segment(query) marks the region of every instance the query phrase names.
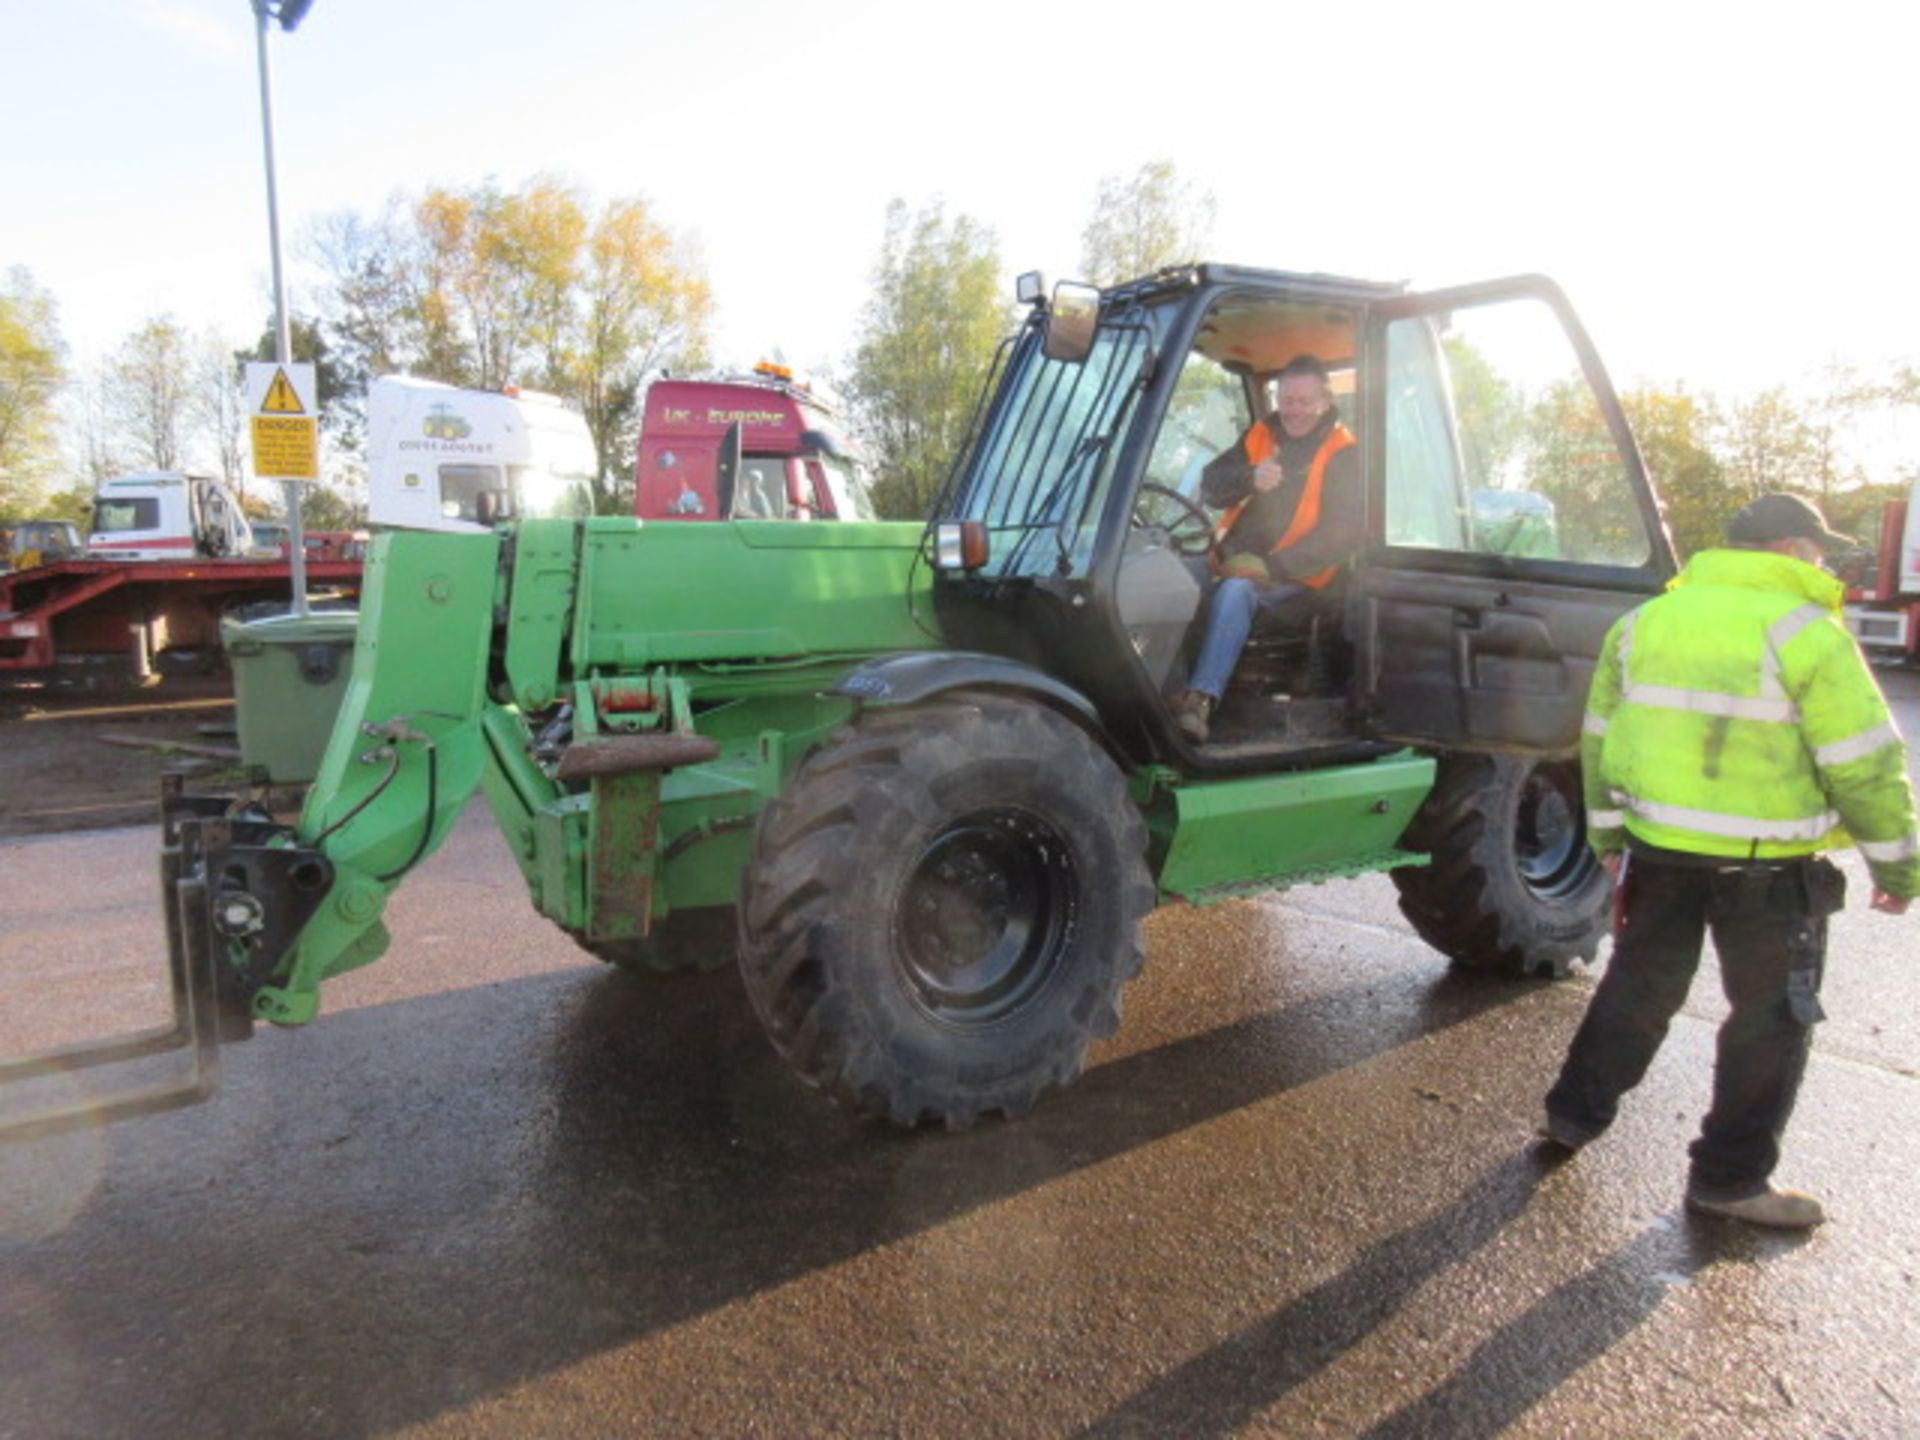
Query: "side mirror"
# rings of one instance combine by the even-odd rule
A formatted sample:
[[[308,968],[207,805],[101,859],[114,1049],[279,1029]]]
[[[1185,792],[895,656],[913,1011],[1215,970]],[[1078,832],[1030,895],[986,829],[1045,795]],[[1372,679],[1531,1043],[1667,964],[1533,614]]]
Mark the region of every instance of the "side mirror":
[[[722,438],[716,456],[715,496],[717,519],[733,520],[736,497],[736,488],[742,464],[743,429],[739,421],[729,426]]]
[[[1077,282],[1062,281],[1056,285],[1047,318],[1043,341],[1043,352],[1046,358],[1071,363],[1083,362],[1091,350],[1098,326],[1100,293],[1097,287]]]
[[[813,518],[814,503],[811,488],[804,474],[790,468],[786,477],[786,506],[788,517],[795,520],[809,520]]]

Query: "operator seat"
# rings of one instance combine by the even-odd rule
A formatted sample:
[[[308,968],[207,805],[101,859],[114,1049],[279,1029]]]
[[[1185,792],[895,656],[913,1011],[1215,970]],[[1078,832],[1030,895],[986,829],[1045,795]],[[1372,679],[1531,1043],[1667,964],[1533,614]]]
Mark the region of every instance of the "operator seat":
[[[1256,616],[1250,634],[1228,685],[1229,693],[1328,697],[1336,693],[1351,673],[1351,648],[1343,633],[1346,576],[1343,571],[1326,589],[1306,592]]]

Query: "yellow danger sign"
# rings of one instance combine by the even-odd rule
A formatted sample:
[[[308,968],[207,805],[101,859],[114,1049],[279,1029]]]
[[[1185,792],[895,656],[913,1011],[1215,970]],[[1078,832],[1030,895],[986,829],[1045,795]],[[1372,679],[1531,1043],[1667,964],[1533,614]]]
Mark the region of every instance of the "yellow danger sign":
[[[264,414],[301,415],[307,413],[284,369],[277,368],[259,408]]]
[[[317,423],[309,418],[256,415],[251,419],[253,469],[256,477],[286,480],[318,480]]]
[[[250,406],[253,473],[257,478],[296,481],[319,480],[318,429],[314,365],[302,362],[252,362],[245,368]]]

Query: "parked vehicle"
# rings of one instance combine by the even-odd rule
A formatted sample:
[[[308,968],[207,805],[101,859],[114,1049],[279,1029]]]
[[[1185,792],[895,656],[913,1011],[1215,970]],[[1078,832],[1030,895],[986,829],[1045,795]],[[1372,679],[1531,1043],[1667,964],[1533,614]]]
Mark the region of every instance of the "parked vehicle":
[[[841,432],[826,401],[784,367],[763,363],[750,374],[708,380],[658,379],[648,388],[637,455],[634,514],[644,519],[707,520],[750,518],[850,520],[875,518],[866,473],[854,444]]]
[[[385,376],[373,380],[368,395],[368,516],[370,525],[475,534],[505,520],[588,513],[587,490],[597,469],[596,453],[584,419],[556,396],[515,388],[498,391],[467,390],[408,376]]]
[[[146,680],[163,675],[200,673],[219,666],[219,620],[236,609],[291,597],[291,567],[282,556],[264,556],[235,495],[219,480],[163,470],[116,477],[98,487],[85,553],[0,577],[0,680]],[[362,563],[342,548],[331,559],[309,550],[308,584],[357,591]]]
[[[1847,624],[1870,656],[1891,662],[1920,663],[1920,480],[1915,480],[1907,498],[1888,502],[1883,512],[1879,547],[1872,569],[1851,592],[1846,611]]]
[[[221,480],[174,471],[150,471],[116,477],[101,484],[95,495],[86,552],[90,558],[117,561],[175,560],[246,555],[253,547],[252,527],[233,492]]]
[[[365,531],[307,530],[303,531],[303,544],[309,562],[317,560],[364,559],[367,536]],[[287,558],[290,554],[290,529],[284,522],[257,520],[251,522],[254,534],[253,556],[263,558]]]
[[[9,570],[26,570],[72,557],[82,552],[85,543],[77,526],[70,521],[48,520],[28,520],[15,523],[8,531],[4,546],[0,546],[0,559]]]
[[[1672,578],[1675,559],[1617,397],[1564,296],[1538,276],[1425,294],[1330,277],[1202,264],[1110,288],[1021,286],[1031,308],[929,523],[659,525],[642,519],[528,520],[493,532],[390,531],[375,538],[351,679],[302,815],[289,826],[230,796],[168,795],[162,881],[182,1042],[205,1062],[171,1104],[206,1093],[217,1037],[315,1017],[324,980],[382,954],[386,897],[444,839],[475,787],[483,787],[536,907],[598,957],[640,972],[735,961],[769,1040],[801,1078],[863,1114],[961,1127],[988,1113],[1018,1114],[1080,1072],[1089,1043],[1118,1026],[1123,988],[1143,964],[1142,921],[1160,900],[1208,901],[1339,876],[1388,871],[1416,930],[1459,966],[1505,976],[1560,973],[1597,949],[1610,890],[1585,841],[1577,751],[1588,676],[1610,623]],[[1273,407],[1280,370],[1302,353],[1320,358],[1355,429],[1371,496],[1366,547],[1299,629],[1254,639],[1206,744],[1184,737],[1173,713],[1201,628],[1215,521],[1196,494],[1201,466]],[[90,1103],[87,1120],[163,1103],[124,1095]]]

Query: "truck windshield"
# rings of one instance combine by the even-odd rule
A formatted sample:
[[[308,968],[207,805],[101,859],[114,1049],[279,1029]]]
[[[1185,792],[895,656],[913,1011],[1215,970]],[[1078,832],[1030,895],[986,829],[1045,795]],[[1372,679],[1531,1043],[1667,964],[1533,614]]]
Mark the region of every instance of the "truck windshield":
[[[108,534],[159,529],[159,500],[152,497],[125,497],[95,500],[91,530],[95,534]]]
[[[871,499],[868,477],[858,463],[849,456],[831,451],[824,451],[820,458],[833,498],[838,519],[873,520],[879,518]]]
[[[1067,576],[1085,574],[1124,426],[1133,411],[1146,363],[1155,346],[1152,312],[1133,311],[1120,318],[1104,318],[1090,355],[1078,364],[1044,357],[1039,326],[1031,325],[1020,337],[954,500],[945,508],[952,517],[985,521],[993,537],[986,575]]]

